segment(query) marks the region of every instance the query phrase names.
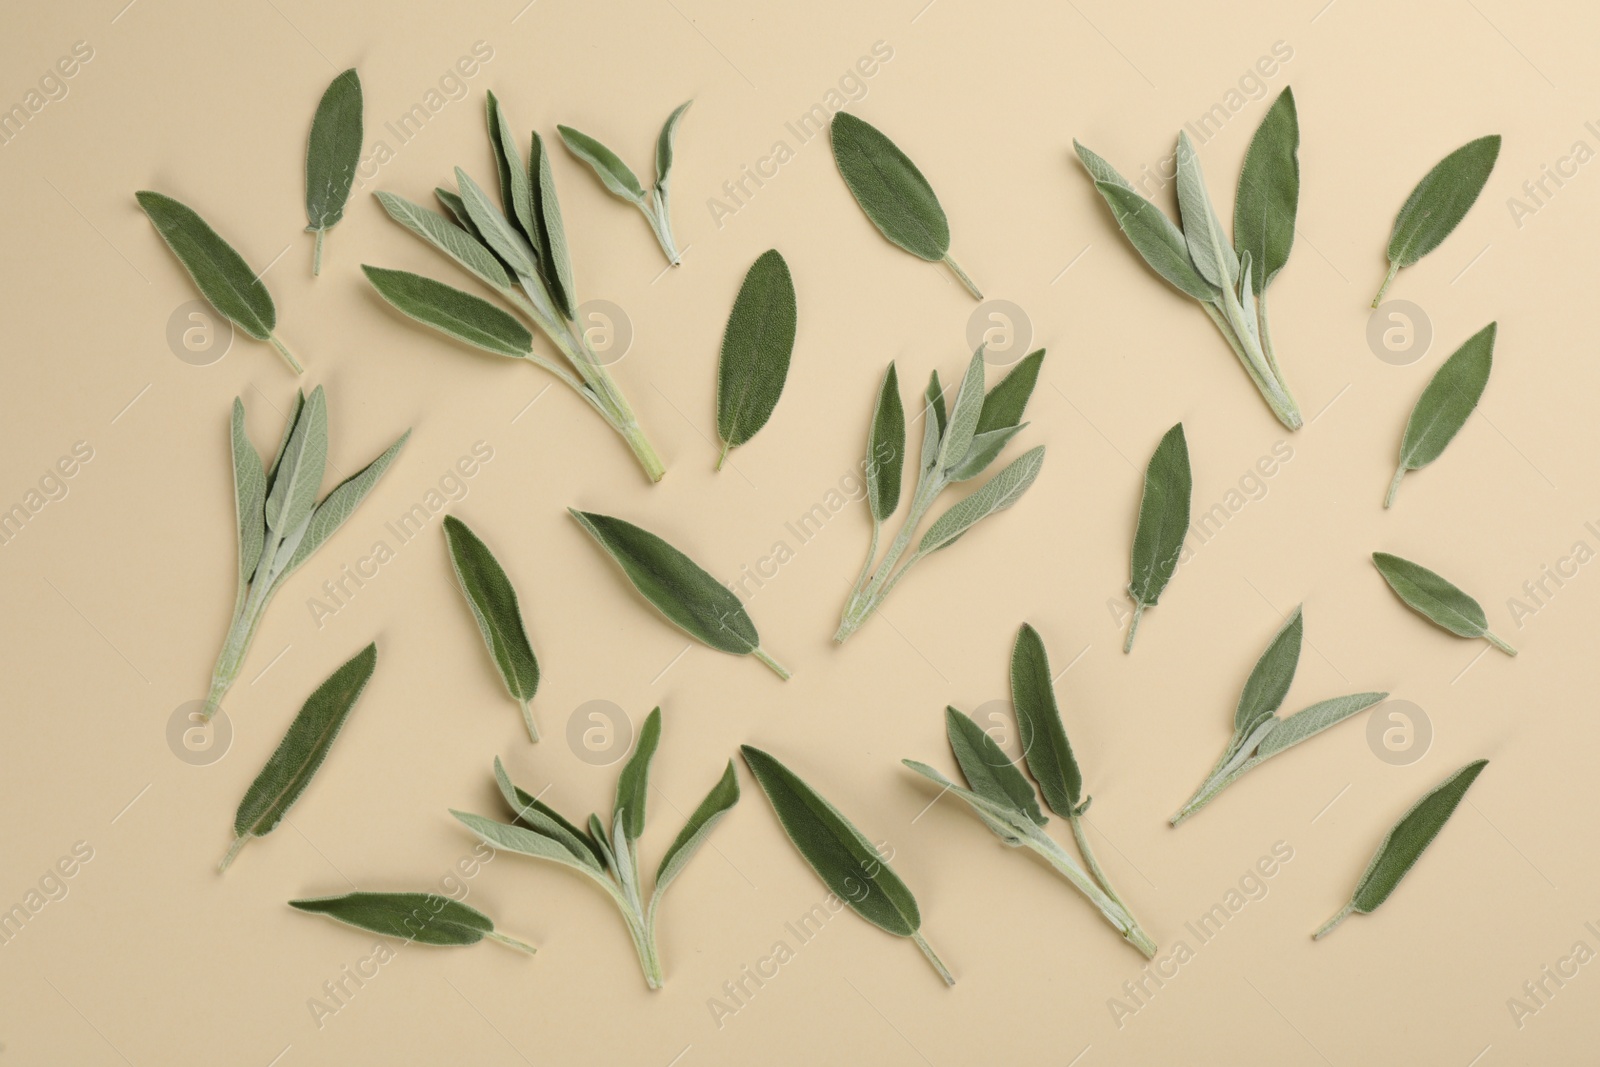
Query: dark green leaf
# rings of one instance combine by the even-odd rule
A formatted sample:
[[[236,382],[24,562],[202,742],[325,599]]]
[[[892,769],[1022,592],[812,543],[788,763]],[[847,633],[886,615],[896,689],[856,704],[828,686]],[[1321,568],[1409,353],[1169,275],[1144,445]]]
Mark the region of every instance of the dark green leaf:
[[[1064,725],[1056,700],[1047,652],[1040,636],[1031,625],[1022,624],[1014,643],[1010,668],[1012,701],[1018,722],[1025,761],[1048,806],[1063,818],[1073,818],[1086,806],[1081,799],[1082,776],[1064,729]]]
[[[527,706],[538,690],[540,669],[525,630],[516,592],[504,570],[484,542],[464,523],[454,516],[447,515],[442,523],[453,568],[480,632],[510,695],[521,706],[532,741],[539,738]]]
[[[532,333],[509,313],[483,299],[429,278],[408,272],[363,265],[363,270],[371,284],[386,301],[406,315],[459,340],[487,351],[515,358],[528,356],[532,350]]]
[[[1283,90],[1268,110],[1249,145],[1237,187],[1233,221],[1235,247],[1241,255],[1248,253],[1254,266],[1249,289],[1258,297],[1271,283],[1288,259],[1294,239],[1299,190],[1299,132],[1297,111],[1291,87]]]
[[[618,778],[614,806],[614,815],[622,829],[626,842],[632,843],[642,836],[646,821],[650,765],[659,744],[661,729],[660,707],[656,707],[647,717],[640,732],[633,751]],[[623,848],[623,842],[619,840],[616,847]]]
[[[717,395],[719,436],[724,446],[722,454],[747,442],[767,423],[783,391],[796,336],[797,314],[795,290],[787,263],[778,251],[771,248],[756,259],[743,280],[726,325],[720,353]]]
[[[906,441],[906,424],[895,365],[891,361],[881,384],[869,433],[865,471],[869,504],[874,521],[882,523],[897,509],[902,486]]]
[[[723,774],[690,816],[666,852],[658,869],[652,894],[651,909],[652,913],[668,886],[682,871],[697,850],[716,825],[740,800],[740,789],[731,759]]]
[[[933,411],[938,434],[942,438],[947,424],[947,416],[942,385],[940,383],[937,370],[930,372],[930,380],[925,395],[925,402]]]
[[[474,944],[493,933],[494,925],[488,916],[465,904],[437,894],[408,892],[355,892],[343,896],[294,900],[289,904],[300,910],[324,915],[360,929],[421,944],[449,946]]]
[[[1180,422],[1167,431],[1147,464],[1136,532],[1132,544],[1129,594],[1140,608],[1155,605],[1175,570],[1189,528],[1192,484],[1189,456],[1183,427]]]
[[[306,206],[310,230],[317,231],[329,229],[341,220],[348,200],[363,141],[363,94],[357,71],[353,67],[338,75],[325,91],[315,113],[308,143],[306,162]]]
[[[950,235],[946,217],[931,187],[913,162],[880,131],[850,113],[840,111],[832,119],[830,135],[836,163],[848,187],[866,215],[888,240],[922,259],[935,262],[942,260],[949,249]]]
[[[536,250],[540,245],[538,228],[533,216],[533,201],[528,172],[523,166],[520,153],[516,146],[516,134],[506,117],[494,92],[486,93],[486,114],[489,136],[498,174],[502,201],[507,213]]]
[[[1045,349],[1038,349],[1024,357],[985,397],[975,431],[978,435],[1019,425],[1035,387],[1045,353]]]
[[[1303,637],[1303,618],[1301,608],[1297,607],[1275,635],[1256,663],[1243,690],[1236,709],[1234,726],[1236,738],[1242,738],[1275,713],[1285,698],[1296,673]]]
[[[164,240],[188,272],[202,294],[216,310],[257,340],[270,340],[276,327],[275,306],[266,288],[240,255],[193,210],[173,198],[151,191],[139,191],[136,199]]]
[[[1456,227],[1479,196],[1495,165],[1501,143],[1500,135],[1490,135],[1470,142],[1453,151],[1433,167],[1411,192],[1396,217],[1387,251],[1391,264],[1401,267],[1410,266],[1437,247]]]
[[[945,714],[948,739],[963,775],[973,791],[997,804],[1011,808],[1020,816],[1031,820],[1039,826],[1048,822],[1038,806],[1033,787],[988,734],[971,717],[948,705]]]
[[[529,163],[529,179],[533,200],[533,222],[537,227],[543,279],[556,306],[569,321],[576,320],[576,299],[569,251],[549,158],[549,154],[540,135],[535,131],[532,135]]]
[[[1400,465],[1385,501],[1386,508],[1391,503],[1400,480],[1407,471],[1421,468],[1436,460],[1473,412],[1485,388],[1491,371],[1497,324],[1492,322],[1468,340],[1441,364],[1421,394],[1407,422],[1400,450]]]

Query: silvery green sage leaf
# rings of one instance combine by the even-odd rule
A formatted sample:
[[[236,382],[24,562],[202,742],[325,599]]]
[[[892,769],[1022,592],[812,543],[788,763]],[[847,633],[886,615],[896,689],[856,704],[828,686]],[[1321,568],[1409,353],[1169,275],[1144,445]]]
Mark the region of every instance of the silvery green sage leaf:
[[[682,552],[651,532],[619,519],[569,508],[569,512],[618,565],[638,592],[675,625],[708,647],[735,655],[753,655],[786,681],[791,675],[761,648],[758,632],[736,595]]]
[[[1286,263],[1294,241],[1299,191],[1299,133],[1297,111],[1292,89],[1286,87],[1269,107],[1248,148],[1237,186],[1233,219],[1234,243],[1241,255],[1248,253],[1255,267],[1249,289],[1259,299]]]
[[[526,358],[532,351],[533,335],[522,323],[509,313],[483,299],[421,275],[363,264],[362,269],[373,287],[385,301],[409,317],[465,343],[490,352],[515,358]]]
[[[830,135],[835,161],[849,189],[868,218],[889,241],[925,261],[944,263],[973,297],[980,301],[984,298],[970,278],[949,255],[950,235],[947,219],[935,193],[916,165],[879,130],[848,112],[840,111],[832,119]]]
[[[537,951],[533,946],[496,932],[492,920],[480,911],[456,900],[433,893],[409,892],[355,892],[341,896],[293,900],[288,903],[299,910],[327,916],[340,922],[363,930],[420,944],[444,946],[471,945],[488,938],[532,954]]]
[[[1262,653],[1246,683],[1235,712],[1233,737],[1209,776],[1170,821],[1174,827],[1186,820],[1242,775],[1273,756],[1388,698],[1386,692],[1358,693],[1322,701],[1280,720],[1276,713],[1284,701],[1296,673],[1303,637],[1303,615],[1298,606]]]
[[[1492,365],[1497,323],[1492,322],[1465,342],[1438,368],[1419,398],[1408,420],[1401,444],[1399,465],[1384,500],[1384,508],[1390,507],[1402,479],[1408,471],[1420,469],[1436,460],[1473,412],[1486,386]]]
[[[1328,934],[1353,912],[1369,914],[1385,902],[1440,832],[1488,761],[1480,758],[1460,768],[1416,802],[1388,833],[1364,872],[1350,901],[1313,934],[1314,941]]]
[[[516,592],[503,568],[483,541],[464,522],[448,514],[442,523],[453,569],[481,635],[510,696],[518,703],[531,741],[539,740],[530,705],[540,682],[540,668],[525,630]]]
[[[135,199],[206,299],[216,311],[256,340],[269,342],[297,374],[303,373],[302,367],[276,334],[276,309],[268,290],[240,254],[192,209],[173,198],[151,191],[138,191]]]
[[[1515,656],[1517,651],[1489,630],[1484,610],[1476,600],[1440,575],[1420,565],[1389,553],[1375,552],[1371,558],[1384,579],[1405,604],[1440,627],[1458,636],[1469,638],[1484,638],[1507,655]]]
[[[655,152],[656,181],[647,193],[635,173],[611,150],[594,138],[571,127],[558,125],[557,129],[568,150],[591,168],[608,191],[638,208],[645,217],[670,265],[681,265],[681,256],[673,237],[670,218],[670,182],[677,126],[693,101],[688,101],[676,108],[669,116],[658,135]]]
[[[370,644],[328,677],[307,699],[278,746],[247,791],[238,808],[234,823],[235,840],[218,867],[224,871],[248,841],[272,832],[309,785],[373,673],[377,658],[375,644]]]
[[[1195,148],[1185,132],[1180,132],[1176,154],[1178,199],[1184,236],[1192,259],[1202,276],[1215,287],[1233,289],[1237,286],[1240,275],[1240,258],[1225,236],[1206,189],[1203,172]]]
[[[921,916],[915,897],[871,842],[843,814],[784,764],[761,749],[745,744],[740,748],[746,763],[768,799],[787,837],[829,890],[866,921],[895,936],[912,939],[947,985],[955,985],[955,979],[920,932]]]
[[[435,212],[390,193],[379,191],[375,195],[390,217],[449,257],[489,286],[502,293],[509,292],[513,283],[505,266],[473,233]]]
[[[664,981],[657,940],[660,907],[667,887],[676,879],[715,826],[739,800],[739,787],[729,760],[720,779],[692,813],[662,859],[650,897],[644,897],[636,844],[644,832],[649,770],[661,736],[661,713],[658,707],[646,718],[634,750],[618,779],[611,834],[594,814],[589,815],[587,833],[511,782],[498,758],[495,762],[495,778],[502,795],[522,825],[507,824],[457,810],[451,813],[478,837],[495,848],[551,861],[584,874],[607,892],[619,909],[634,945],[649,989],[659,989]]]
[[[1377,307],[1400,269],[1412,265],[1437,247],[1460,223],[1483,189],[1495,165],[1502,139],[1496,134],[1476,139],[1453,151],[1433,167],[1411,192],[1396,217],[1387,250],[1390,269],[1371,305]]]
[[[363,94],[357,71],[353,67],[336,76],[323,95],[314,116],[308,143],[306,162],[306,206],[309,231],[315,233],[313,275],[320,274],[324,234],[341,220],[348,200],[363,141]]]
[[[1131,650],[1143,610],[1156,604],[1178,565],[1190,520],[1192,480],[1187,445],[1182,423],[1178,423],[1167,431],[1149,461],[1145,474],[1137,525],[1131,553],[1128,592],[1135,606],[1124,646],[1125,654]]]
[[[730,450],[747,442],[767,423],[783,392],[797,331],[797,309],[794,285],[786,261],[776,249],[769,249],[755,260],[743,280],[726,325],[720,353],[717,384],[718,434],[723,446],[716,467],[720,470]]]

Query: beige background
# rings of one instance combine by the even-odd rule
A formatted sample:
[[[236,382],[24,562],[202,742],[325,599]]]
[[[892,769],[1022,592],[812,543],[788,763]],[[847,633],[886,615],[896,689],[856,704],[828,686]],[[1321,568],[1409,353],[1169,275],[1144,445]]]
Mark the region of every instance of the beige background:
[[[1593,646],[1600,582],[1585,566],[1519,628],[1506,601],[1583,541],[1600,548],[1592,315],[1597,188],[1585,168],[1518,227],[1505,202],[1583,140],[1595,149],[1594,14],[1575,3],[1129,5],[578,3],[380,4],[103,2],[12,11],[0,43],[0,104],[16,103],[79,40],[94,56],[0,153],[5,215],[0,290],[8,349],[0,398],[0,505],[10,508],[79,440],[94,457],[0,554],[8,729],[0,780],[7,815],[0,906],[16,904],[81,840],[94,856],[0,953],[0,1058],[17,1064],[626,1063],[1146,1064],[1590,1064],[1600,978],[1584,968],[1518,1028],[1506,1002],[1598,926]],[[958,374],[974,304],[942,274],[885,244],[847,196],[823,140],[800,145],[784,125],[818,103],[879,40],[894,51],[850,107],[891,134],[929,175],[951,217],[955,254],[989,294],[1023,306],[1049,355],[1020,445],[1049,444],[1043,476],[1019,506],[924,565],[846,647],[828,640],[868,537],[864,505],[847,506],[754,597],[750,612],[794,681],[686,642],[644,606],[561,510],[571,504],[644,522],[729,579],[758,560],[859,461],[874,384],[892,357],[911,395],[932,368]],[[648,994],[615,909],[576,876],[510,855],[479,869],[466,898],[541,951],[405,948],[319,1029],[306,1002],[372,951],[373,937],[288,910],[289,897],[437,885],[474,846],[447,807],[494,811],[491,758],[572,816],[607,809],[617,768],[586,764],[564,742],[569,715],[594,698],[666,717],[644,854],[650,867],[741,741],[779,753],[893,852],[959,985],[944,990],[913,947],[841,914],[720,1028],[708,1003],[824,895],[753,786],[674,890],[662,921],[666,990]],[[558,149],[554,161],[582,296],[619,303],[637,332],[617,374],[670,468],[652,489],[618,440],[568,393],[536,369],[475,354],[400,321],[359,278],[363,260],[457,278],[365,195],[383,187],[423,201],[456,163],[488,176],[481,96],[492,87],[521,129],[577,124],[645,171],[660,119],[691,95],[673,187],[687,266],[667,276],[644,222]],[[232,749],[207,767],[175,759],[163,731],[177,707],[201,695],[227,619],[235,561],[226,442],[227,405],[242,394],[257,447],[271,449],[296,384],[269,349],[240,336],[220,363],[195,368],[168,350],[168,317],[196,294],[131,197],[148,186],[192,203],[266,273],[285,336],[329,395],[332,463],[347,474],[410,425],[414,440],[366,505],[278,596],[229,701]],[[1137,263],[1069,153],[1076,135],[1130,173],[1167,155],[1178,127],[1224,99],[1278,41],[1293,53],[1256,95],[1294,85],[1303,129],[1300,240],[1271,297],[1281,362],[1311,425],[1283,432],[1202,315]],[[1112,878],[1167,954],[1182,940],[1194,956],[1120,1028],[1109,1005],[1142,962],[1067,885],[1029,855],[1004,851],[964,809],[901,770],[906,755],[951,768],[939,712],[1005,698],[1006,654],[1024,618],[1042,630],[1091,794],[1094,839]],[[1164,824],[1223,746],[1237,689],[1283,613],[1304,601],[1308,644],[1289,705],[1377,688],[1424,708],[1434,734],[1424,757],[1401,766],[1377,758],[1358,719],[1252,774],[1179,831]],[[481,440],[494,454],[451,508],[487,537],[518,583],[546,678],[535,705],[547,739],[530,747],[451,582],[437,521],[319,628],[308,603]],[[1181,571],[1125,658],[1116,619],[1144,458],[1179,418],[1194,454],[1197,515],[1286,439],[1294,455]],[[714,476],[712,376],[724,317],[746,265],[775,245],[793,266],[802,318],[788,389],[771,424]],[[1391,218],[1411,185],[1447,149],[1494,130],[1506,144],[1484,197],[1455,235],[1393,287],[1432,316],[1433,350],[1410,367],[1378,361],[1364,339]],[[236,802],[311,687],[374,638],[381,664],[344,737],[287,824],[216,876]],[[303,142],[316,99],[334,72],[355,64],[366,87],[368,138],[396,151],[356,195],[313,282],[302,208]],[[1394,512],[1379,509],[1407,409],[1441,358],[1492,317],[1501,320],[1499,357],[1481,409],[1436,467],[1408,478]],[[1387,907],[1314,945],[1307,935],[1341,904],[1385,828],[1429,785],[1478,755],[1493,761],[1445,833]],[[1433,629],[1398,605],[1365,558],[1379,547],[1422,558],[1473,591],[1522,655],[1513,661]],[[385,130],[480,40],[494,56],[407,145]],[[1222,213],[1265,100],[1249,99],[1201,153]],[[1294,856],[1209,944],[1186,930],[1279,842]],[[706,202],[782,140],[794,158],[719,226]]]

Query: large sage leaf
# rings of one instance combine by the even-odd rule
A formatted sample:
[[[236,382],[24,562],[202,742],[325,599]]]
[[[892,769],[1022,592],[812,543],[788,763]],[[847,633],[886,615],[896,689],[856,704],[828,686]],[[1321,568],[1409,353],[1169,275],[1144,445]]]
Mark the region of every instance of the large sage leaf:
[[[641,729],[633,751],[619,776],[615,794],[614,817],[624,833],[613,841],[618,848],[633,844],[643,833],[646,821],[650,766],[659,743],[661,731],[661,714],[658,706],[647,717]]]
[[[997,804],[1006,806],[1038,825],[1044,825],[1048,819],[1039,809],[1033,787],[988,734],[970,717],[952,706],[947,706],[945,715],[948,740],[964,777],[973,791]]]
[[[1124,652],[1130,652],[1143,610],[1156,604],[1176,569],[1189,527],[1192,481],[1187,444],[1182,424],[1178,423],[1167,431],[1152,456],[1146,469],[1137,525],[1131,552],[1129,594],[1134,602],[1134,611],[1124,647]]]
[[[797,310],[794,286],[786,260],[776,249],[769,249],[755,260],[743,280],[724,330],[718,369],[718,434],[723,446],[717,465],[719,470],[730,450],[746,443],[767,423],[783,391],[796,336]]]
[[[1506,654],[1514,656],[1517,651],[1488,630],[1485,612],[1476,600],[1440,575],[1420,565],[1389,553],[1375,552],[1371,558],[1383,578],[1407,606],[1449,632],[1465,638],[1483,637]]]
[[[1286,87],[1269,107],[1248,148],[1237,188],[1233,219],[1234,245],[1241,256],[1248,253],[1254,268],[1248,288],[1257,298],[1271,283],[1288,259],[1294,240],[1299,191],[1299,132],[1297,112],[1292,89]]]
[[[1367,692],[1338,697],[1316,703],[1286,717],[1261,740],[1254,757],[1257,762],[1264,760],[1306,740],[1342,721],[1387,699],[1387,692]]]
[[[920,542],[917,551],[920,556],[949,546],[982,519],[1012,506],[1029,488],[1039,473],[1044,455],[1044,446],[1037,446],[1016,459],[987,482],[978,490],[951,507],[929,527]]]
[[[319,274],[324,234],[342,219],[360,157],[363,140],[363,94],[357,71],[353,67],[336,76],[323,95],[314,116],[308,143],[306,162],[306,208],[310,231],[316,234],[313,274]]]
[[[247,791],[236,812],[234,827],[236,840],[219,866],[224,871],[241,849],[252,838],[269,834],[303,793],[320,766],[375,669],[377,657],[375,644],[370,644],[323,682],[306,701],[278,746]]]
[[[1082,776],[1066,734],[1053,687],[1053,680],[1047,652],[1040,636],[1032,626],[1025,623],[1020,628],[1014,642],[1010,665],[1011,695],[1026,763],[1047,805],[1061,817],[1070,819],[1080,815],[1088,803],[1081,799]]]
[[[1240,261],[1237,253],[1225,235],[1209,196],[1197,152],[1185,132],[1180,132],[1176,151],[1178,199],[1184,237],[1194,263],[1200,274],[1211,284],[1220,288],[1236,289],[1240,275]]]
[[[1449,154],[1432,168],[1406,199],[1395,220],[1387,250],[1390,269],[1371,306],[1377,308],[1399,269],[1415,263],[1438,246],[1456,227],[1479,196],[1495,165],[1501,143],[1500,135],[1489,135],[1467,143]]]
[[[1160,276],[1182,292],[1197,300],[1209,301],[1217,297],[1218,289],[1201,274],[1181,233],[1159,209],[1130,188],[1106,181],[1098,181],[1094,184],[1110,207],[1121,230],[1148,265]]]
[[[458,166],[455,171],[460,198],[464,208],[484,242],[517,274],[530,278],[537,278],[542,275],[536,259],[537,254],[522,230],[510,222],[502,211],[492,203],[479,185]]]
[[[531,742],[540,740],[529,706],[540,682],[540,668],[525,630],[516,592],[503,568],[483,541],[464,522],[448,514],[442,522],[453,569],[481,635],[510,696],[519,704]]]
[[[309,396],[278,461],[264,507],[264,518],[268,530],[275,534],[274,543],[283,539],[309,518],[316,504],[317,496],[326,469],[327,451],[327,419],[325,394],[319,385]]]
[[[1387,834],[1360,879],[1351,900],[1313,935],[1313,939],[1321,939],[1354,911],[1368,915],[1386,901],[1440,832],[1488,761],[1480,758],[1460,768],[1415,803]]]
[[[906,423],[895,364],[891,361],[880,386],[869,433],[865,469],[869,508],[875,524],[881,524],[897,509],[901,492],[906,442]]]
[[[535,131],[532,135],[529,162],[529,180],[533,201],[533,220],[538,229],[538,241],[545,284],[556,306],[570,323],[576,319],[576,298],[569,250],[547,149],[541,136]]]
[[[496,932],[492,920],[480,911],[456,900],[433,893],[403,892],[354,892],[342,896],[293,900],[289,904],[302,911],[324,915],[356,928],[420,944],[450,946],[474,944],[487,937],[533,954],[536,950],[531,946]]]
[[[363,265],[362,269],[373,287],[390,304],[409,317],[470,345],[490,352],[515,358],[526,357],[532,352],[532,333],[512,315],[483,299],[427,277],[408,272]]]
[[[1465,342],[1438,368],[1419,398],[1407,422],[1401,445],[1399,466],[1384,500],[1384,507],[1390,507],[1402,479],[1408,471],[1422,468],[1435,460],[1464,425],[1474,410],[1485,388],[1491,371],[1498,323],[1492,322]]]

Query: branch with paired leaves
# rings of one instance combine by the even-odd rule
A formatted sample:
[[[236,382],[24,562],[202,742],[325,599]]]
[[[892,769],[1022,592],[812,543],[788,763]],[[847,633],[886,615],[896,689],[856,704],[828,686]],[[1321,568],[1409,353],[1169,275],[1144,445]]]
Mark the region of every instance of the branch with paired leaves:
[[[571,127],[558,124],[557,129],[564,144],[573,155],[590,166],[605,188],[615,196],[637,207],[645,217],[663,252],[672,266],[681,266],[681,254],[674,239],[671,226],[669,194],[677,125],[693,101],[680,105],[670,114],[657,138],[655,153],[655,182],[647,192],[632,170],[611,150],[594,138]]]

